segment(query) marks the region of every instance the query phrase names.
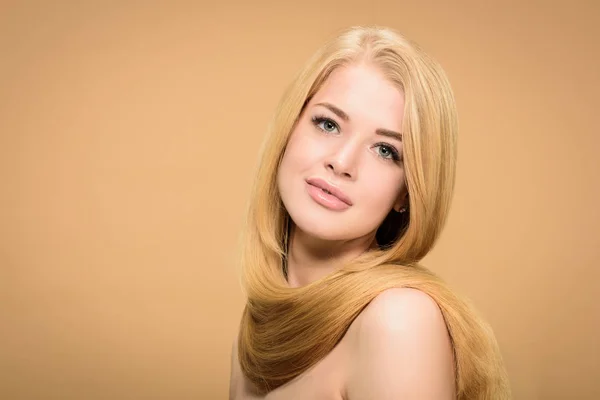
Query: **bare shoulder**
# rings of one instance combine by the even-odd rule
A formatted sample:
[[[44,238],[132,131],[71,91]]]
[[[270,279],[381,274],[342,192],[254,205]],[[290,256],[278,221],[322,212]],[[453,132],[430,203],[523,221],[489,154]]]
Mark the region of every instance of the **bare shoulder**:
[[[421,291],[409,288],[392,288],[384,291],[376,297],[363,311],[360,316],[360,334],[379,334],[403,332],[405,337],[409,335],[420,336],[425,333],[443,335],[447,333],[445,323],[441,311],[433,298]]]
[[[396,288],[386,290],[377,296],[360,314],[349,331],[351,338],[352,366],[346,384],[346,397],[350,400],[377,398],[382,400],[395,398],[412,399],[452,399],[454,395],[454,363],[452,346],[443,316],[436,302],[427,294],[419,290],[406,288]]]

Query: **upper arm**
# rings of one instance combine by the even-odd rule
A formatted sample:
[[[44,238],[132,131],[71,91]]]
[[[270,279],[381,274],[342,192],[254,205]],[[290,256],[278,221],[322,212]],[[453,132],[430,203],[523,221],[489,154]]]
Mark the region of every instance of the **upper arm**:
[[[352,343],[352,366],[346,389],[348,400],[378,399],[382,400],[402,398],[406,400],[453,399],[455,378],[452,346],[441,311],[433,299],[423,292],[413,289],[388,289],[378,296],[365,308],[357,320],[357,324]]]

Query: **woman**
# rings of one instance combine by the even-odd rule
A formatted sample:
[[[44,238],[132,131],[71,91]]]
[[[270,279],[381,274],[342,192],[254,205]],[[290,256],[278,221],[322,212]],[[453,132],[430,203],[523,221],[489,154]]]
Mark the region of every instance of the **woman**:
[[[415,44],[389,28],[354,27],[341,33],[317,52],[286,91],[274,117],[263,151],[244,232],[242,274],[247,301],[232,356],[231,399],[420,399],[510,399],[508,382],[493,332],[468,303],[452,292],[440,279],[417,263],[431,250],[446,221],[455,180],[457,118],[453,94],[442,68]]]

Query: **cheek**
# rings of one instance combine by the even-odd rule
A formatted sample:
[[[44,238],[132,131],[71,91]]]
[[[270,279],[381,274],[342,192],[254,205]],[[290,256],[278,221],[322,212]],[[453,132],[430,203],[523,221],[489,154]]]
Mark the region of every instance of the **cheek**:
[[[296,172],[303,172],[313,167],[323,152],[323,144],[313,139],[303,131],[299,130],[292,133],[287,145],[282,162],[282,171],[286,174],[290,174]]]
[[[387,214],[398,198],[405,189],[404,180],[404,174],[401,170],[382,172],[380,168],[378,171],[374,171],[370,174],[369,179],[363,180],[364,185],[361,185],[361,191],[364,195],[365,203],[368,203],[372,209],[381,209],[383,213]]]

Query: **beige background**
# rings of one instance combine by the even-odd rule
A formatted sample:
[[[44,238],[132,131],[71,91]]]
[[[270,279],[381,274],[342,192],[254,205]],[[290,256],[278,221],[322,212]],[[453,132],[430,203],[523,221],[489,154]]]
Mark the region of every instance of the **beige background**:
[[[375,23],[392,26],[418,42],[445,67],[456,91],[461,123],[457,190],[449,223],[439,244],[424,262],[473,300],[495,329],[507,363],[516,399],[600,399],[600,313],[597,301],[600,253],[599,132],[600,8],[597,2],[408,2],[382,1],[225,3],[71,2],[2,2],[0,12],[0,399],[221,399],[227,397],[230,347],[243,303],[235,272],[234,252],[260,142],[278,98],[296,70],[327,37],[347,25]]]

